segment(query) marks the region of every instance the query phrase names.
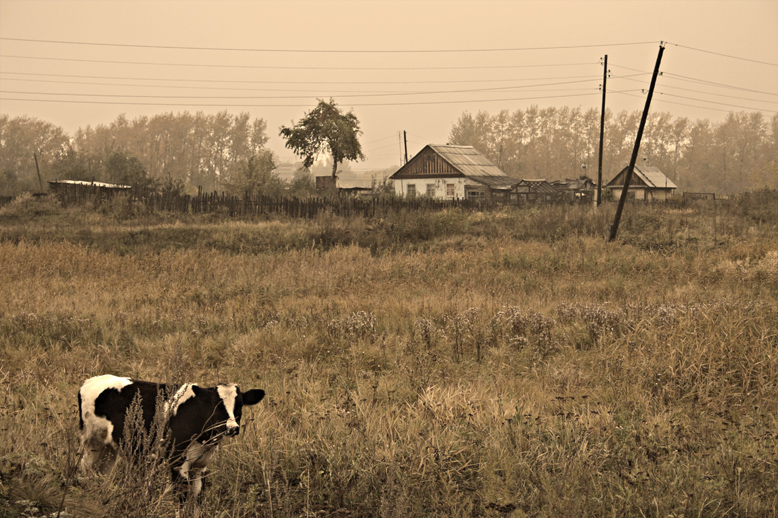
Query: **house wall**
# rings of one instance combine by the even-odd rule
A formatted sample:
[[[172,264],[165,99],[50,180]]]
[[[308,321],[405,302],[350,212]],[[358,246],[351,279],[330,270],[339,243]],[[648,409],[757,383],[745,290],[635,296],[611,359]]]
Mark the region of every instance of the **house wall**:
[[[439,199],[464,199],[465,195],[465,183],[466,179],[461,177],[453,178],[425,178],[403,179],[394,179],[393,182],[396,195],[404,197],[408,195],[410,185],[414,187],[416,196],[428,196],[428,185],[433,185],[434,193],[429,196]],[[453,184],[453,196],[449,191],[448,186]]]
[[[646,200],[650,201],[654,200],[659,201],[663,201],[672,198],[672,190],[658,189],[634,188],[630,186],[629,193],[630,194],[634,193],[634,199],[639,200]],[[619,200],[622,192],[622,186],[617,186],[619,188],[611,189],[615,200]]]

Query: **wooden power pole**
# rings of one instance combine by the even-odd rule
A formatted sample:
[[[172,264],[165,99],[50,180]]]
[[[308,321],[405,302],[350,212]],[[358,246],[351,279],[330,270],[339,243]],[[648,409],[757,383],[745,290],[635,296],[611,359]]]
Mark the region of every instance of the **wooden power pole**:
[[[34,160],[35,162],[37,175],[39,180],[40,192],[43,192],[43,188],[38,161],[36,152],[34,152]]]
[[[636,140],[630,162],[625,175],[624,183],[608,241],[612,242],[616,237],[620,220],[627,197],[630,182],[636,162],[643,131],[645,126],[650,105],[659,71],[661,61],[664,49],[664,42],[661,42],[657,59],[653,73],[644,109],[639,126]]]
[[[596,206],[600,205],[602,201],[602,173],[603,155],[604,133],[605,114],[606,104],[606,89],[608,73],[608,57],[606,53],[604,57],[604,68],[602,88],[602,102],[600,128],[599,152],[598,167],[597,189],[596,194]]]
[[[404,163],[408,164],[407,144],[407,140],[406,131],[403,131],[404,151]]]

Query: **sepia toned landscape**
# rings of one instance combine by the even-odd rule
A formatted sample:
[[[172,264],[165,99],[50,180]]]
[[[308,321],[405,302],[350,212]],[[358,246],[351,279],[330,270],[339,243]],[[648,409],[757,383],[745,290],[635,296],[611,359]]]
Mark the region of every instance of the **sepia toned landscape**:
[[[125,199],[63,208],[54,198],[23,196],[0,208],[0,357],[1,383],[0,505],[7,516],[253,516],[773,516],[778,502],[778,198],[775,191],[755,191],[726,200],[628,205],[617,242],[605,242],[616,205],[499,206],[486,210],[388,210],[371,218],[320,215],[312,219],[270,217],[237,219],[216,215],[177,215],[130,206]],[[214,385],[223,379],[266,390],[266,399],[245,412],[242,433],[225,442],[214,459],[202,503],[181,505],[172,493],[166,471],[150,466],[130,470],[121,462],[109,476],[85,476],[75,470],[80,455],[76,395],[82,380],[102,372],[142,379]]]
[[[778,518],[778,23],[776,0],[326,0],[110,0],[0,0],[0,518]]]

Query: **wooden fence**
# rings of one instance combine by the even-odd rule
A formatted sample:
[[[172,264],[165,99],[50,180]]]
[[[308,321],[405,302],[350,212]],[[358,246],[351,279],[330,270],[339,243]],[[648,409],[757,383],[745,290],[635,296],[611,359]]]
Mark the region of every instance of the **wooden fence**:
[[[467,210],[482,210],[492,208],[498,205],[492,200],[439,200],[421,197],[413,199],[404,199],[391,197],[363,198],[344,196],[333,198],[314,197],[302,199],[286,197],[250,196],[242,197],[231,195],[223,192],[201,193],[197,195],[182,195],[174,193],[143,193],[133,192],[129,194],[92,189],[87,187],[83,189],[73,188],[57,192],[58,197],[64,206],[88,203],[101,204],[113,199],[113,203],[138,203],[143,205],[149,210],[188,214],[221,214],[232,217],[256,217],[266,215],[281,215],[297,218],[311,218],[327,213],[347,217],[352,216],[373,217],[389,211],[410,210],[420,210],[437,211],[455,207]]]

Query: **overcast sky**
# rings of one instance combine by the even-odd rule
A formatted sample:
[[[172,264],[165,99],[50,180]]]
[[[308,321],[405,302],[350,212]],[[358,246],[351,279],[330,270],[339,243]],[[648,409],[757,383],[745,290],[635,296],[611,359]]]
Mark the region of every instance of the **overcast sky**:
[[[762,111],[768,119],[778,111],[778,0],[676,0],[406,1],[286,0],[280,1],[0,0],[0,113],[14,116],[28,115],[56,124],[72,135],[80,127],[111,123],[121,113],[131,119],[168,112],[247,112],[268,122],[269,146],[281,160],[293,159],[277,130],[301,118],[321,98],[333,97],[342,108],[354,111],[361,122],[365,162],[351,165],[358,172],[400,164],[400,131],[407,130],[409,156],[428,143],[445,143],[452,126],[462,113],[513,111],[531,106],[597,108],[601,105],[602,56],[608,54],[610,74],[607,103],[612,111],[641,110],[661,41],[667,42],[652,110],[695,119],[723,120],[729,111]]]

